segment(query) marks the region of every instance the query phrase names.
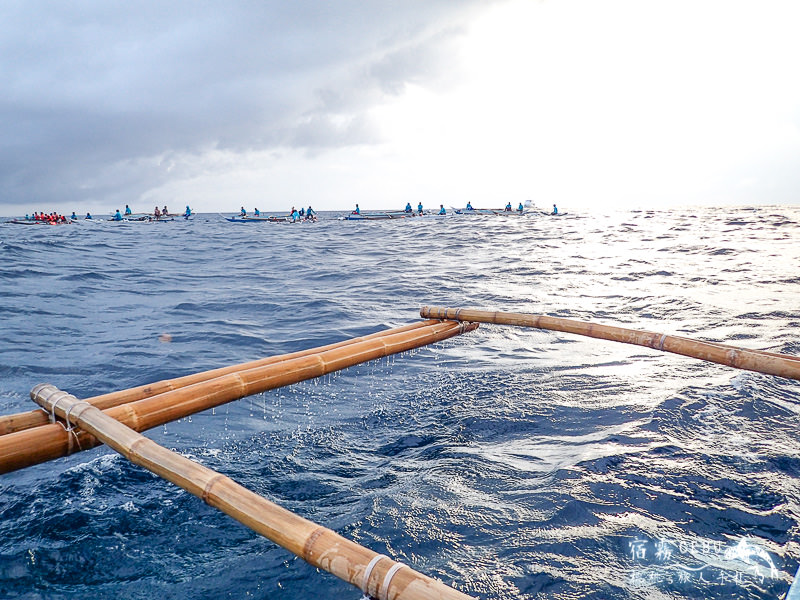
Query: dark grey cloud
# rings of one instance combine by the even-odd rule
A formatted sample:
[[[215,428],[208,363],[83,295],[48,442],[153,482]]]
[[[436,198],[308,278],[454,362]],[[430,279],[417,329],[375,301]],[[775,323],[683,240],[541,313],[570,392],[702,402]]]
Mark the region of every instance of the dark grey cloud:
[[[214,149],[242,152],[290,146],[318,152],[327,148],[376,142],[376,132],[364,114],[388,95],[401,93],[407,83],[445,87],[458,69],[451,47],[461,34],[466,21],[488,3],[441,0],[302,2],[265,1],[187,2],[110,2],[103,0],[62,3],[27,1],[0,3],[0,128],[0,202],[7,204],[40,203],[108,198],[110,202],[136,197],[176,176],[169,156],[200,155]]]

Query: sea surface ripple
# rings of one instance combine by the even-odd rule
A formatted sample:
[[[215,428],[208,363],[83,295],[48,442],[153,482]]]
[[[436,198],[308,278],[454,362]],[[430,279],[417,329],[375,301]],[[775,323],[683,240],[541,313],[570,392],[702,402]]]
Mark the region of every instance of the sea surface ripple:
[[[278,504],[480,599],[783,598],[800,563],[800,383],[623,344],[539,330],[485,325],[446,342],[235,402],[147,432],[153,440],[213,468]],[[541,214],[365,222],[338,221],[332,213],[315,224],[233,224],[211,214],[169,223],[82,223],[60,227],[0,225],[0,414],[30,410],[29,390],[42,381],[85,397],[334,342],[419,320],[420,306],[436,305],[546,314],[800,355],[800,208],[774,206],[618,212],[552,218]],[[0,598],[42,599],[209,598],[359,598],[358,590],[314,568],[178,488],[103,447],[0,477]]]

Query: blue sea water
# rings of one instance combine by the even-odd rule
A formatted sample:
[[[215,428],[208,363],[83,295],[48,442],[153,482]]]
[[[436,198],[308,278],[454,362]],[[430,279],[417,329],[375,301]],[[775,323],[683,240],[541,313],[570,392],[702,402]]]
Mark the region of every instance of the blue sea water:
[[[485,325],[446,342],[235,402],[148,432],[147,436],[230,477],[289,509],[480,599],[779,598],[785,596],[800,562],[800,383],[628,345],[539,330]],[[481,308],[568,317],[798,355],[800,351],[800,206],[612,212],[551,218],[541,214],[342,223],[329,214],[315,224],[232,224],[213,214],[167,223],[81,223],[60,227],[0,225],[0,414],[30,410],[29,390],[44,381],[83,398],[275,354],[310,348],[418,320],[421,305]],[[0,598],[46,599],[359,598],[360,591],[303,562],[194,497],[104,448],[99,448],[0,477]]]

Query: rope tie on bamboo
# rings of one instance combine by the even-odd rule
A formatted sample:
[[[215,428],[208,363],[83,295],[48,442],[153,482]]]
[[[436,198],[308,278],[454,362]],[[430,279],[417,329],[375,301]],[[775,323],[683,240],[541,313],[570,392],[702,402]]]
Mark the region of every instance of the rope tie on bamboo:
[[[50,423],[56,423],[56,408],[59,402],[69,397],[69,395],[64,392],[55,392],[60,394],[51,407],[50,414]],[[47,399],[49,400],[49,396]]]
[[[68,407],[66,410],[64,420],[65,418],[65,423],[61,423],[62,426],[68,434],[72,434],[77,444],[79,450],[83,450],[82,449],[79,438],[76,432],[77,426],[76,424],[71,424],[69,420],[70,412],[77,406],[83,404],[88,406],[88,403],[84,402],[79,402]],[[72,453],[72,446],[70,442],[69,447],[69,452]]]
[[[74,430],[76,426],[70,423],[69,418],[71,411],[81,403],[76,403],[71,405],[66,409],[64,419],[66,426],[65,428],[67,432]]]
[[[664,349],[664,344],[667,338],[667,334],[663,334],[661,337],[657,348],[661,351],[665,350]]]
[[[406,565],[402,563],[395,563],[389,570],[386,574],[383,583],[381,587],[380,596],[382,598],[388,598],[388,590],[392,579],[397,572],[404,567],[406,567]]]
[[[49,413],[49,419],[51,423],[58,423],[67,432],[68,454],[73,452],[72,441],[73,437],[79,450],[82,450],[79,437],[76,432],[77,425],[70,423],[69,419],[71,411],[75,408],[82,405],[87,406],[91,405],[84,401],[77,401],[66,408],[65,413],[64,422],[56,420],[56,409],[60,401],[67,399],[78,400],[73,396],[63,391],[54,388],[52,392],[45,400],[49,400],[53,395],[59,395],[52,404]],[[39,394],[42,390],[40,389],[35,393]]]
[[[385,558],[390,558],[385,555],[381,554],[377,554],[368,564],[365,570],[362,578],[362,582],[361,589],[363,593],[362,600],[370,600],[371,598],[368,593],[368,585],[370,576],[372,571],[379,561]]]

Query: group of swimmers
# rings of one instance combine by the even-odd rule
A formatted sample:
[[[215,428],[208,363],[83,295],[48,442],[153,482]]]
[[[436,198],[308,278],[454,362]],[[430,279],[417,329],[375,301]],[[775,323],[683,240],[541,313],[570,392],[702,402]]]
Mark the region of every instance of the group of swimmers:
[[[287,218],[294,222],[302,220],[311,221],[317,221],[316,213],[309,204],[309,206],[306,210],[302,207],[298,210],[293,206]],[[247,218],[247,212],[243,206],[240,209],[240,217]],[[259,209],[255,208],[253,213],[253,217],[261,217],[261,213]]]

